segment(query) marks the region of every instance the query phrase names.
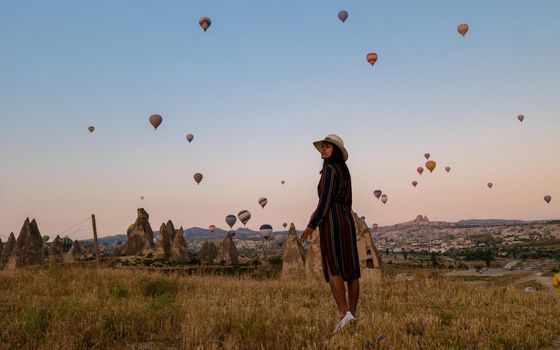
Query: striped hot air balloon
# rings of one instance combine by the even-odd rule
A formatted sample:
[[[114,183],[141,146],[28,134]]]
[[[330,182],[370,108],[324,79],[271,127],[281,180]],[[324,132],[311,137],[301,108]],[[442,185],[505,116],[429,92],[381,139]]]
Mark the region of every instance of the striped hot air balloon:
[[[259,232],[260,236],[264,238],[266,241],[269,238],[273,230],[272,226],[268,224],[264,224],[260,226]]]
[[[378,58],[378,55],[375,53],[368,53],[366,57],[367,61],[373,66],[376,62]]]
[[[267,198],[263,197],[259,198],[258,201],[259,205],[263,208],[266,206],[267,202]]]
[[[203,177],[204,176],[200,173],[195,173],[193,176],[194,180],[196,181],[197,185],[202,181]]]
[[[248,222],[251,217],[251,213],[247,210],[242,210],[238,213],[238,217],[239,219],[243,224],[245,226],[247,222]]]

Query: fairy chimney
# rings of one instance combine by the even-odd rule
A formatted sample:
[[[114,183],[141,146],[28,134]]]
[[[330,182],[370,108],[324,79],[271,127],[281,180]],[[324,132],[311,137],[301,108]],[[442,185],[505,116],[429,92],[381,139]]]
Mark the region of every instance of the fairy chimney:
[[[183,227],[179,227],[181,228],[175,232],[174,238],[171,244],[170,259],[174,261],[181,262],[189,262],[192,258],[188,250],[186,241],[184,237],[184,232]]]
[[[310,239],[310,241],[305,258],[305,271],[307,277],[312,277],[318,279],[323,279],[324,277],[322,266],[322,262],[320,244],[320,234],[319,227],[312,232]]]
[[[155,250],[155,257],[158,259],[168,259],[171,255],[171,246],[174,239],[176,231],[173,224],[171,220],[166,223],[162,223],[158,236],[156,245]]]
[[[17,239],[11,255],[8,261],[7,268],[9,269],[13,269],[21,267],[44,264],[44,242],[39,231],[35,218],[30,222],[28,217],[24,223]]]
[[[295,225],[292,223],[288,232],[284,247],[281,278],[298,278],[305,275],[304,254],[304,250],[296,231]]]
[[[218,254],[218,250],[214,242],[207,242],[206,240],[202,246],[198,254],[198,259],[203,263],[209,263],[214,262]]]
[[[136,221],[130,225],[127,231],[128,240],[126,246],[125,255],[146,255],[153,254],[154,243],[153,240],[153,232],[149,222],[149,214],[142,208],[137,209],[138,215]]]
[[[53,256],[60,256],[63,252],[63,242],[60,236],[58,234],[56,237],[50,245],[50,255]]]
[[[4,268],[8,261],[11,255],[16,244],[16,241],[14,233],[12,232],[9,237],[8,240],[4,246],[2,250],[2,254],[0,258],[0,268]]]
[[[353,216],[356,230],[356,240],[360,266],[361,278],[377,282],[381,282],[381,260],[373,241],[368,227],[365,221],[357,216],[357,214],[353,212]]]
[[[226,265],[239,265],[238,253],[237,249],[233,241],[232,236],[232,231],[228,231],[228,232],[224,239],[220,250],[216,259],[218,263]]]

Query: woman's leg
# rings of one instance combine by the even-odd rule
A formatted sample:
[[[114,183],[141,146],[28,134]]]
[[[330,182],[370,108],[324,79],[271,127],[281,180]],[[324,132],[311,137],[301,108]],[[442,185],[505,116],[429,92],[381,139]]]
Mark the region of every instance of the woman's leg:
[[[348,287],[349,301],[349,309],[352,314],[355,315],[359,297],[359,279],[354,279],[347,282]]]
[[[329,277],[329,284],[334,298],[339,310],[341,317],[344,317],[349,309],[346,299],[346,292],[344,282],[341,276],[333,276],[330,271],[328,264],[327,264],[327,270]]]

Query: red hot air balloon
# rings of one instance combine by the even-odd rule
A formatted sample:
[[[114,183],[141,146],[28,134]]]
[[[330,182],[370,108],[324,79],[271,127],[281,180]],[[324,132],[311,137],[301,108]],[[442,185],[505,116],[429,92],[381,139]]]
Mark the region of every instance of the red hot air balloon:
[[[386,194],[384,194],[381,196],[381,200],[383,203],[384,204],[387,202],[388,198]]]
[[[199,18],[199,24],[204,31],[205,33],[208,28],[209,28],[211,24],[211,19],[208,17],[204,16]]]
[[[238,213],[238,217],[239,219],[243,224],[245,226],[247,222],[248,222],[251,217],[251,213],[247,210],[242,210]]]
[[[366,56],[367,61],[373,66],[376,62],[378,58],[378,55],[375,53],[368,53]]]
[[[202,181],[203,177],[204,176],[200,173],[195,173],[193,176],[194,180],[196,181],[197,185]]]
[[[338,12],[338,16],[339,20],[343,22],[343,24],[346,20],[348,16],[348,12],[344,10],[342,10]]]
[[[149,121],[154,128],[154,129],[158,130],[157,129],[160,125],[161,124],[163,119],[161,115],[157,114],[154,114],[149,117]]]
[[[216,226],[214,225],[209,225],[209,230],[211,233],[215,232],[216,228]]]
[[[424,170],[423,167],[419,167],[418,166],[417,171],[421,176]]]
[[[457,31],[464,37],[469,29],[469,28],[468,24],[464,23],[457,25]]]
[[[430,153],[425,153],[424,156],[427,160],[430,158]]]
[[[416,181],[412,181],[412,184],[415,188],[417,186],[418,182]]]
[[[551,203],[550,202],[552,198],[550,195],[546,195],[545,194],[544,199],[547,203]]]

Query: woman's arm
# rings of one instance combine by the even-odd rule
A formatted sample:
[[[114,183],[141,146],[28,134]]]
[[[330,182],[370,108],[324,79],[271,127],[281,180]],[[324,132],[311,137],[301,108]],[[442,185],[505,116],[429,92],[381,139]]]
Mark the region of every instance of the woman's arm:
[[[320,224],[327,214],[332,202],[334,196],[335,184],[335,178],[336,174],[333,165],[327,165],[322,173],[321,180],[322,189],[317,207],[311,218],[307,227],[314,230]]]

